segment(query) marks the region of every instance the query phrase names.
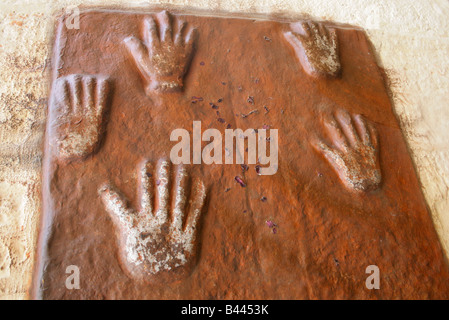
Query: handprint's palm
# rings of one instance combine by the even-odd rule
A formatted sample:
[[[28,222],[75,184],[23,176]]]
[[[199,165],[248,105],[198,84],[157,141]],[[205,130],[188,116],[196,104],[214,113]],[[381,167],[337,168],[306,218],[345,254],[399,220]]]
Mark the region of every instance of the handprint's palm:
[[[147,17],[144,21],[144,27],[143,42],[134,37],[129,37],[125,39],[125,43],[130,51],[134,59],[137,66],[148,85],[146,89],[148,96],[151,92],[160,91],[177,91],[183,89],[183,78],[189,66],[192,56],[193,47],[196,30],[192,30],[184,37],[183,33],[186,26],[186,22],[178,21],[175,33],[170,15],[165,11],[158,14],[160,36],[155,20],[151,17]]]
[[[51,115],[52,144],[55,148],[59,158],[63,160],[71,160],[84,158],[94,152],[97,148],[100,142],[105,126],[104,116],[108,101],[109,87],[109,82],[105,77],[97,75],[85,75],[75,74],[57,79],[54,85],[52,102]]]
[[[170,164],[166,161],[161,161],[157,170],[157,175],[155,179],[156,199],[153,199],[153,184],[151,164],[145,160],[140,170],[140,209],[137,211],[127,206],[126,199],[121,196],[110,186],[106,185],[101,188],[99,192],[107,211],[110,215],[119,231],[121,243],[122,259],[128,271],[134,278],[152,280],[153,275],[169,272],[184,274],[195,258],[197,227],[205,197],[205,187],[198,179],[193,185],[189,203],[187,201],[189,180],[185,168],[179,166],[175,183],[174,208],[169,212],[171,202],[169,189],[170,183]]]
[[[375,189],[380,185],[381,179],[381,174],[378,156],[378,146],[377,131],[371,123],[367,123],[363,117],[359,115],[351,117],[349,113],[339,110],[336,115],[336,119],[332,117],[325,122],[329,134],[336,148],[332,148],[322,141],[314,141],[312,145],[314,146],[316,150],[323,154],[336,171],[344,184],[350,188],[359,191],[366,191]]]

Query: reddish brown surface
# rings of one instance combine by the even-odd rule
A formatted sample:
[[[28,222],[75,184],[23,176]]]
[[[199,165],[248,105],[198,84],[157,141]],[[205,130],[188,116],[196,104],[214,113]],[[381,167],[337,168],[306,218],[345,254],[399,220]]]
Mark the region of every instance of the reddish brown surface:
[[[91,12],[81,14],[80,30],[61,29],[60,39],[65,45],[60,51],[62,65],[58,77],[75,73],[108,75],[115,83],[105,137],[98,152],[84,161],[65,164],[57,162],[47,150],[43,195],[45,208],[38,265],[36,269],[34,296],[49,299],[170,299],[325,299],[449,298],[449,276],[448,269],[399,127],[368,41],[361,30],[337,29],[342,72],[339,79],[315,79],[306,74],[283,35],[288,28],[288,23],[189,16],[183,18],[198,29],[197,48],[185,78],[183,92],[161,94],[158,99],[146,96],[144,83],[122,40],[131,35],[140,36],[143,14]],[[118,243],[114,227],[98,196],[97,189],[108,180],[125,194],[133,205],[136,201],[136,167],[144,157],[155,163],[163,156],[167,157],[174,142],[169,142],[169,133],[177,127],[192,131],[193,120],[202,120],[202,130],[213,127],[223,131],[229,122],[233,128],[261,128],[265,124],[279,131],[279,170],[274,176],[258,176],[253,165],[243,173],[240,165],[194,165],[191,169],[192,176],[200,177],[206,185],[207,195],[199,237],[199,253],[192,274],[177,282],[148,285],[129,278],[120,266]],[[345,187],[327,161],[308,142],[316,135],[326,138],[321,116],[340,108],[364,116],[376,125],[379,136],[382,183],[377,191],[355,193]],[[66,290],[66,270],[68,265],[79,265],[81,274],[81,290]],[[366,267],[374,264],[380,268],[380,290],[369,290],[365,287]],[[260,111],[244,118],[235,115],[253,110]],[[239,174],[247,186],[242,188],[234,179]],[[191,104],[191,96],[202,97],[204,101]],[[266,224],[267,219],[276,224],[276,233]],[[209,102],[219,105],[219,117]],[[254,105],[247,102],[248,96],[254,97]],[[265,115],[264,104],[270,110]],[[226,123],[217,122],[220,116]]]

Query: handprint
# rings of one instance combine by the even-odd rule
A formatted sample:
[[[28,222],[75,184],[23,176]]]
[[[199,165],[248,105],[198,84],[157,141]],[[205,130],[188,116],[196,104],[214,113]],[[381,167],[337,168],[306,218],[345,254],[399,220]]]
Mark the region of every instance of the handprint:
[[[206,194],[204,184],[199,180],[195,180],[190,192],[190,182],[186,169],[182,166],[178,166],[174,187],[173,202],[170,198],[170,185],[171,170],[169,161],[159,161],[155,179],[155,199],[153,199],[153,189],[152,166],[150,162],[144,161],[139,171],[139,195],[140,206],[138,211],[127,206],[125,198],[115,191],[113,187],[105,185],[99,189],[99,194],[117,229],[120,238],[121,256],[126,268],[133,278],[151,281],[156,278],[152,277],[157,274],[159,279],[175,279],[179,276],[184,276],[193,264],[196,251],[196,241],[199,220]]]
[[[338,50],[338,43],[337,34],[335,29],[329,29],[321,23],[309,22],[304,22],[300,23],[294,23],[290,25],[292,30],[284,33],[285,38],[292,46],[305,71],[312,76],[325,77],[335,77],[339,75],[341,67]]]
[[[336,148],[332,148],[322,141],[313,141],[312,146],[326,158],[336,171],[343,183],[349,188],[360,191],[366,191],[375,189],[381,184],[381,173],[378,155],[378,141],[377,132],[374,126],[368,122],[360,115],[355,115],[351,116],[347,111],[338,110],[335,117],[331,117],[325,121],[325,125],[335,147]]]
[[[105,126],[105,112],[107,108],[110,88],[110,83],[106,77],[99,75],[90,75],[74,74],[57,79],[54,85],[51,113],[51,144],[56,150],[58,158],[62,160],[75,160],[84,158],[96,151],[99,145]]]
[[[185,36],[183,35],[186,25],[184,21],[177,20],[175,32],[171,17],[165,10],[157,15],[159,26],[159,33],[155,20],[151,17],[144,18],[143,29],[143,42],[132,36],[125,39],[124,41],[133,57],[137,66],[146,82],[146,94],[149,95],[153,92],[181,91],[183,87],[183,78],[189,67],[191,60],[193,51],[194,41],[196,37],[196,29],[190,30]]]

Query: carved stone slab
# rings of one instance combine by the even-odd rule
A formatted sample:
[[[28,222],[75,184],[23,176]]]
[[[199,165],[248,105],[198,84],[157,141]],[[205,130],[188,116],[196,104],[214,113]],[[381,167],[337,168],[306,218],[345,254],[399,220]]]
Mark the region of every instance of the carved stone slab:
[[[44,167],[43,195],[44,209],[33,286],[33,297],[48,299],[336,299],[449,298],[449,272],[398,123],[393,112],[381,70],[377,65],[369,41],[362,30],[308,21],[275,21],[188,15],[163,12],[136,13],[113,11],[86,11],[80,15],[80,29],[68,29],[63,18],[59,21],[55,37],[51,99],[49,105]],[[174,129],[186,129],[190,136],[214,127],[224,135],[226,128],[258,133],[257,138],[271,146],[276,140],[274,135],[262,136],[271,129],[277,129],[278,162],[272,175],[261,174],[263,163],[247,161],[250,153],[245,149],[245,163],[223,164],[198,163],[187,165],[169,163],[170,153],[176,142],[169,139]],[[371,265],[379,267],[380,289],[367,289],[367,267]],[[66,287],[73,266],[79,270],[79,289]],[[221,147],[224,157],[230,150]],[[210,142],[202,141],[201,150]]]

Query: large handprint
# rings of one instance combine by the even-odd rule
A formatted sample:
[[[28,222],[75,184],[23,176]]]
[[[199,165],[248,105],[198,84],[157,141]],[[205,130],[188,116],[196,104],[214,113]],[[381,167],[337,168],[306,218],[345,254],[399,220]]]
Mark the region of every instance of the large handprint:
[[[143,42],[134,37],[128,37],[124,41],[133,57],[137,66],[146,82],[146,92],[148,96],[153,92],[179,91],[183,89],[183,77],[187,71],[191,61],[193,51],[194,41],[196,37],[196,29],[193,29],[184,36],[185,22],[178,20],[175,32],[170,16],[165,10],[157,15],[159,24],[160,36],[155,20],[151,17],[144,18],[143,35]]]
[[[155,190],[156,196],[153,200],[153,189],[152,166],[150,162],[144,161],[139,171],[140,187],[139,185],[140,207],[138,211],[127,206],[126,199],[122,196],[109,185],[105,185],[98,190],[107,211],[111,217],[117,229],[119,235],[122,259],[127,270],[133,278],[147,281],[160,280],[173,280],[186,275],[190,270],[195,260],[196,246],[196,240],[198,229],[198,224],[205,198],[205,188],[201,180],[195,180],[190,191],[190,183],[186,168],[178,166],[174,187],[174,202],[170,198],[170,184],[171,169],[169,161],[163,160],[158,163],[155,180]]]
[[[378,143],[377,132],[374,126],[368,122],[360,115],[351,116],[347,111],[338,110],[335,117],[331,117],[325,121],[325,125],[335,147],[336,148],[332,148],[322,141],[318,140],[312,142],[313,147],[323,155],[335,169],[341,180],[347,187],[359,191],[366,191],[378,188],[381,182],[381,173],[378,155]]]
[[[293,32],[289,31],[284,33],[285,37],[295,50],[297,56],[306,72],[313,76],[335,77],[339,75],[341,69],[338,50],[338,41],[335,29],[329,29],[321,23],[309,22],[304,22],[300,23],[294,23],[290,25]]]
[[[56,80],[52,94],[51,121],[51,140],[50,144],[55,148],[58,158],[62,160],[73,160],[82,159],[95,152],[98,147],[105,128],[105,114],[108,103],[108,98],[110,91],[110,83],[106,77],[99,75],[91,75],[73,74]]]

